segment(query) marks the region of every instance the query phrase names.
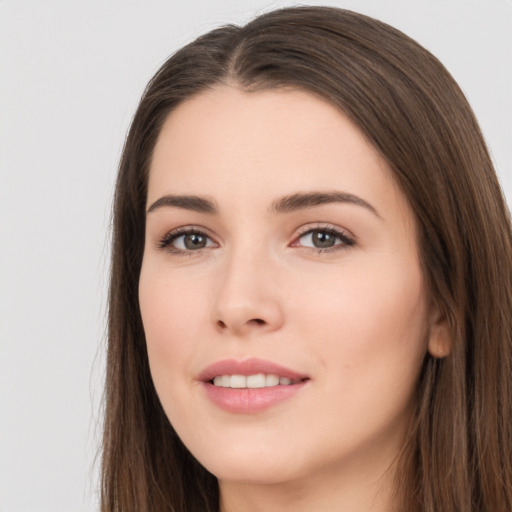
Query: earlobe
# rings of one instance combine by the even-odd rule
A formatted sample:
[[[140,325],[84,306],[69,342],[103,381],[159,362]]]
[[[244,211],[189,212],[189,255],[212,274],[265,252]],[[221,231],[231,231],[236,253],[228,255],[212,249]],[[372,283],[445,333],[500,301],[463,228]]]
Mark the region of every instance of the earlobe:
[[[446,315],[436,312],[436,313],[430,326],[428,344],[428,351],[430,355],[436,358],[443,358],[449,356],[452,350],[452,339]]]

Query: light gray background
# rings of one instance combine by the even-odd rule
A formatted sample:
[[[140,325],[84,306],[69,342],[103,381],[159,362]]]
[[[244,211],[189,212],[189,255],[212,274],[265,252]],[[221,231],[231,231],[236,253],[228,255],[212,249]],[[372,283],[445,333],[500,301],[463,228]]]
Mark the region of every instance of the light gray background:
[[[103,367],[110,203],[117,162],[128,125],[145,84],[168,55],[195,36],[226,22],[243,23],[258,13],[293,2],[222,0],[163,1],[102,0],[1,0],[0,5],[0,504],[1,512],[61,512],[97,510],[97,466],[93,465],[101,432],[100,407]],[[407,32],[440,58],[461,84],[475,110],[489,144],[507,196],[512,201],[512,0],[327,0],[309,3],[345,7],[377,17]]]

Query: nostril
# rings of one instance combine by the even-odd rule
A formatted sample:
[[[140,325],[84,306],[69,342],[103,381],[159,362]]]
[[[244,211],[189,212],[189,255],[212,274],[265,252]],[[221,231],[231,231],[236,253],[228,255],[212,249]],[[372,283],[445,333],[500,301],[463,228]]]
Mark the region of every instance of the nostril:
[[[252,317],[248,315],[238,314],[233,314],[224,316],[220,315],[214,321],[215,329],[219,332],[225,332],[223,333],[231,332],[241,334],[252,331],[252,329],[260,331],[261,329],[265,329],[272,326],[272,322],[270,322],[263,317]]]

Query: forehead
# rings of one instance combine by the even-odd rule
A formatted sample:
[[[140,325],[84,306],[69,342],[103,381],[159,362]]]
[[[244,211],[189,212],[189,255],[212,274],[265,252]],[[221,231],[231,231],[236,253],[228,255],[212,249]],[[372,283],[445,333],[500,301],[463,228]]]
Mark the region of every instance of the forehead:
[[[220,86],[202,93],[180,104],[168,117],[157,140],[150,169],[148,192],[148,203],[164,193],[212,195],[219,203],[225,198],[236,196],[256,204],[281,195],[312,190],[341,190],[364,197],[380,210],[390,206],[406,208],[406,201],[396,185],[386,162],[358,128],[341,112],[329,103],[307,92],[288,89],[247,92],[235,87]]]

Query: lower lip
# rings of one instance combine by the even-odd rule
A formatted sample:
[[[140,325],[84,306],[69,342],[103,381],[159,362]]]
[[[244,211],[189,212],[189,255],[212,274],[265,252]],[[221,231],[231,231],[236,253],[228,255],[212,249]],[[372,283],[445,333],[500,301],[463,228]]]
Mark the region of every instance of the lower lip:
[[[303,388],[307,381],[302,381],[296,384],[283,385],[261,388],[243,388],[239,389],[216,386],[209,382],[204,382],[203,385],[209,399],[216,405],[224,410],[234,413],[249,414],[259,412],[274,406],[293,397],[299,390]]]

